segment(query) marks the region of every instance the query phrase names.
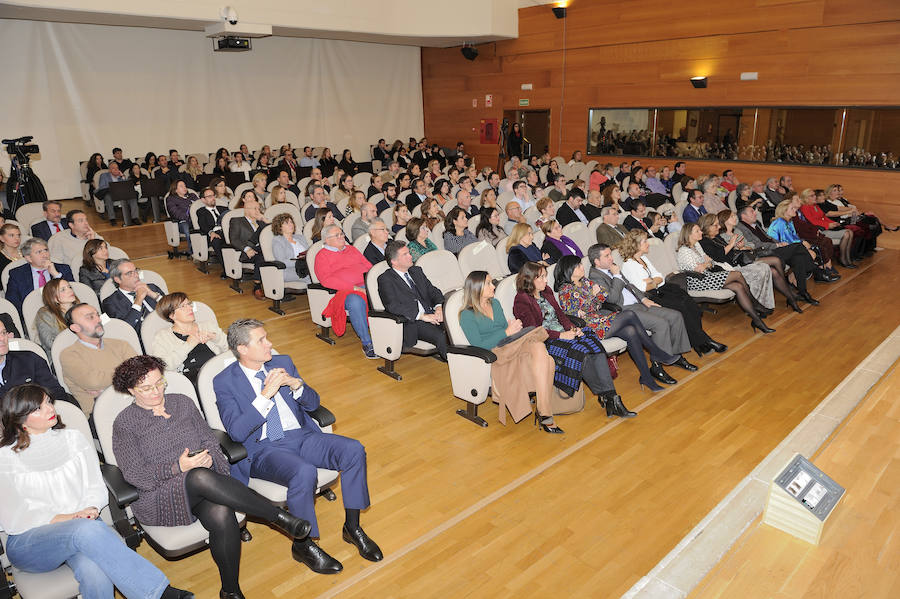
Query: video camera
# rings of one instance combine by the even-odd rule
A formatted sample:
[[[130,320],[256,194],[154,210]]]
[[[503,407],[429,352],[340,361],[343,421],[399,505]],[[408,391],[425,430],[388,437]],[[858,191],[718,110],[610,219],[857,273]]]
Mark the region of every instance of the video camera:
[[[35,144],[28,145],[29,141],[33,140],[33,136],[24,136],[16,139],[3,139],[0,143],[6,146],[6,151],[12,156],[19,158],[20,161],[25,162],[29,161],[29,156],[35,154],[39,154],[39,146]]]

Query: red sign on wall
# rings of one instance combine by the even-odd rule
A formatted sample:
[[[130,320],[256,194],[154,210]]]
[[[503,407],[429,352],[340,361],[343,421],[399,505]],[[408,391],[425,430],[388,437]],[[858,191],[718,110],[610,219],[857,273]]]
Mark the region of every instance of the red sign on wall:
[[[496,144],[499,140],[499,128],[498,119],[482,119],[480,122],[480,144]]]

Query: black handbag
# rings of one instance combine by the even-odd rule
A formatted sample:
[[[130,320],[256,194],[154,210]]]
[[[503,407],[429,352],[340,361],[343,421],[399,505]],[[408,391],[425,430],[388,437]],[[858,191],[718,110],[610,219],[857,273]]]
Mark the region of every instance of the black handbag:
[[[756,261],[757,257],[755,251],[751,250],[740,250],[735,252],[734,257],[733,266],[747,266],[751,264]]]

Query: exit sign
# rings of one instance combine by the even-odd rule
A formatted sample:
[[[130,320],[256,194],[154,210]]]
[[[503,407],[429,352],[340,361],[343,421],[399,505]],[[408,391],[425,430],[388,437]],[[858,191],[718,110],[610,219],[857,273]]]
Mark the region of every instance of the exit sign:
[[[529,106],[530,100],[528,99],[519,99],[519,106]]]

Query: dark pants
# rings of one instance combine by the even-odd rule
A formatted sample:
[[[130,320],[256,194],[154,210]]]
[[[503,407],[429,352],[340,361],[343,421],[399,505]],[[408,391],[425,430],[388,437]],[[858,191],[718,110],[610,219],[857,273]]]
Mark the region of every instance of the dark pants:
[[[772,254],[780,258],[782,262],[790,266],[796,278],[796,286],[801,293],[807,292],[806,281],[810,273],[814,271],[816,267],[815,263],[802,243],[793,243],[786,246],[780,247],[773,250]]]
[[[442,358],[446,360],[447,354],[447,338],[443,328],[437,325],[420,320],[410,323],[415,326],[417,339],[434,345]]]
[[[360,441],[337,435],[303,429],[285,431],[285,437],[278,441],[263,440],[259,442],[260,448],[251,455],[251,477],[264,479],[288,487],[287,497],[288,510],[295,516],[309,521],[312,526],[310,537],[320,537],[314,507],[318,467],[340,471],[343,503],[346,509],[366,509],[370,504],[367,479],[366,452]]]
[[[698,349],[704,346],[711,340],[707,333],[703,330],[701,317],[702,311],[694,299],[680,287],[673,283],[669,283],[656,290],[652,290],[646,294],[649,298],[664,307],[677,311],[682,315],[685,327],[691,347]]]

